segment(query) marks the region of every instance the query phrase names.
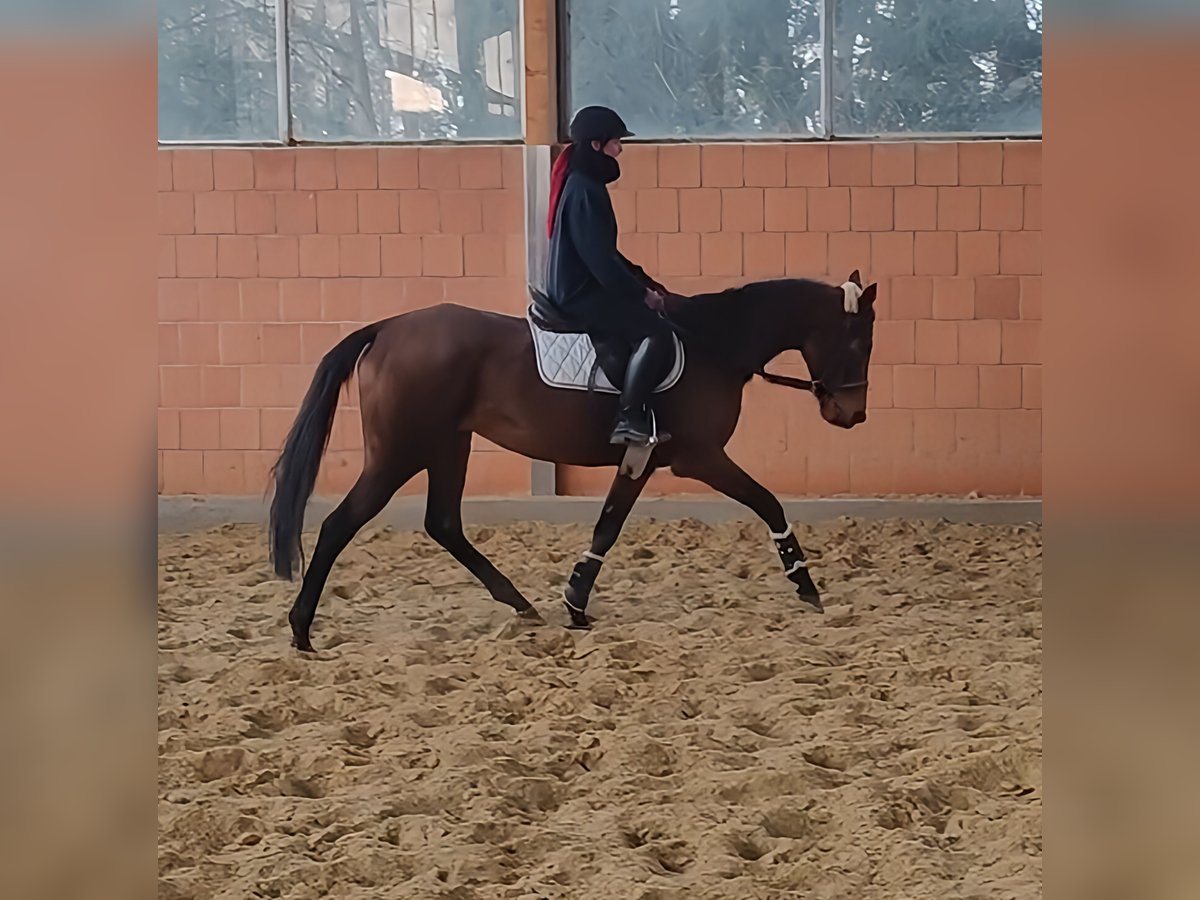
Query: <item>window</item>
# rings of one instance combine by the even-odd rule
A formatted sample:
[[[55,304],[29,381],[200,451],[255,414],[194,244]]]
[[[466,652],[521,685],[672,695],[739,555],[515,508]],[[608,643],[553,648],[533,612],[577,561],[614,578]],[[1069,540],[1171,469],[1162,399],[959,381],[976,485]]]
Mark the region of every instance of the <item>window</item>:
[[[617,108],[638,137],[745,138],[948,134],[953,133],[1038,134],[1041,129],[1042,0],[623,0],[563,0],[566,94],[571,110],[597,102]]]
[[[159,0],[161,141],[350,142],[519,138],[522,133],[519,93],[519,0]],[[283,98],[277,86],[287,85]]]

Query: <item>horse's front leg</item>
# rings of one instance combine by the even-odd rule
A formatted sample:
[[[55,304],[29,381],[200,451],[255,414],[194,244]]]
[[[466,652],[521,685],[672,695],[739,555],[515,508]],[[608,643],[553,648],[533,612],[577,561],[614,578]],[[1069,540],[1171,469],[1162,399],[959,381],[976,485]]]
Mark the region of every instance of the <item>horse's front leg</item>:
[[[588,601],[606,555],[615,544],[631,510],[653,471],[649,467],[640,479],[635,480],[623,475],[617,475],[611,486],[595,528],[591,545],[574,568],[565,591],[565,603],[573,628],[590,628],[590,621],[585,612]]]
[[[722,450],[704,455],[693,455],[677,457],[672,465],[672,471],[679,476],[697,480],[752,510],[767,524],[788,578],[796,587],[799,598],[820,612],[824,611],[818,590],[808,571],[808,563],[782,507],[777,498],[732,461]]]

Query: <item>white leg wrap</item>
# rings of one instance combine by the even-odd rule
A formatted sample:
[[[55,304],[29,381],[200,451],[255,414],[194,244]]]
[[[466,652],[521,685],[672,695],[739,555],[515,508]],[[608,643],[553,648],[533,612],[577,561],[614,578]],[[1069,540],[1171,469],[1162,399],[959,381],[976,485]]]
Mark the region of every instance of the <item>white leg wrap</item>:
[[[789,537],[793,534],[793,526],[789,524],[788,528],[782,533],[778,533],[770,532],[770,536],[773,540],[778,541],[783,540]]]
[[[589,551],[584,551],[582,555],[583,559],[596,561],[602,563],[606,560],[603,555],[596,554]]]
[[[793,574],[801,569],[808,569],[808,562],[805,560],[798,560],[792,567],[785,572],[785,575],[789,575]]]

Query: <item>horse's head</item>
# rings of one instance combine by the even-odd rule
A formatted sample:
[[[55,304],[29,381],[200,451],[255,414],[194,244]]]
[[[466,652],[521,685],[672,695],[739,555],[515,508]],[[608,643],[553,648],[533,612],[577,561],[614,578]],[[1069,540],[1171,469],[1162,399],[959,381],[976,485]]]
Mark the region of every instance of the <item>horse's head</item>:
[[[847,429],[866,421],[868,369],[872,346],[875,315],[873,306],[877,291],[875,282],[864,289],[857,269],[840,288],[840,307],[828,316],[821,316],[818,327],[811,330],[800,348],[811,374],[822,417],[831,424]]]

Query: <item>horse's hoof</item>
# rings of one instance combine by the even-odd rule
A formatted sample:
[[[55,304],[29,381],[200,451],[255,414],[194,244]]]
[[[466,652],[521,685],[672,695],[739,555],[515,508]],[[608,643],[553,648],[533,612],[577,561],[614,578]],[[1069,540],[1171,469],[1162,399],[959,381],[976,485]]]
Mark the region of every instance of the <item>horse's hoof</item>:
[[[532,625],[543,625],[547,624],[545,620],[535,607],[531,606],[526,609],[517,612],[517,615],[524,623]]]
[[[589,617],[583,612],[573,607],[568,604],[564,604],[569,617],[567,628],[571,630],[590,630],[594,620]]]
[[[293,646],[299,651],[303,653],[314,653],[316,652],[310,640],[307,636],[303,636],[296,635],[293,639]]]
[[[798,592],[798,597],[805,603],[810,606],[818,613],[824,614],[825,610],[819,596],[815,594],[809,594]]]

